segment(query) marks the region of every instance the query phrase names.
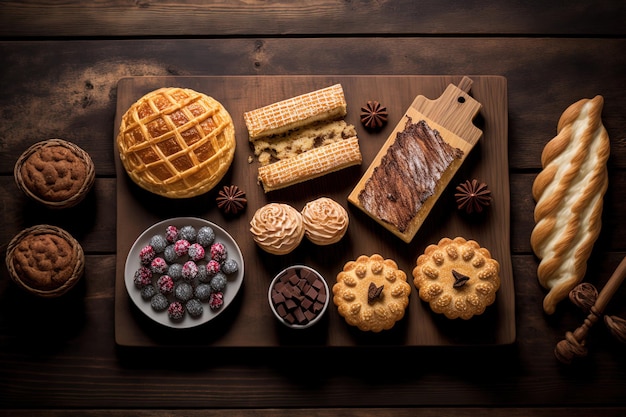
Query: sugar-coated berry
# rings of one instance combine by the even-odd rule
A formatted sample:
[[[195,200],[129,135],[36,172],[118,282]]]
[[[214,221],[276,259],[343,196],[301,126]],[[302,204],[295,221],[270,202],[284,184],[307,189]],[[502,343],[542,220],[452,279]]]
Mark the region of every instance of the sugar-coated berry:
[[[194,261],[198,261],[204,258],[205,254],[205,250],[201,245],[197,243],[192,243],[194,244],[191,244],[188,250],[188,255],[190,259]]]
[[[179,239],[179,240],[175,242],[174,247],[175,252],[177,256],[181,256],[186,255],[190,245],[190,241],[183,239]]]
[[[209,305],[212,310],[216,310],[222,307],[223,303],[223,294],[220,292],[214,292],[210,294]]]
[[[168,269],[167,274],[171,276],[174,281],[176,281],[183,277],[182,276],[183,265],[179,263],[174,263],[170,265]]]
[[[205,264],[197,264],[198,270],[197,276],[196,277],[200,283],[201,282],[207,283],[209,282],[211,277],[208,273],[207,268]]]
[[[183,306],[180,302],[173,302],[169,305],[168,310],[168,315],[170,319],[175,320],[180,320],[184,317],[185,311],[185,310]]]
[[[182,278],[189,281],[194,279],[197,275],[198,271],[198,268],[195,262],[191,261],[188,261],[183,264],[182,271]]]
[[[179,233],[177,227],[172,225],[170,225],[166,227],[165,238],[169,243],[174,243],[178,238]]]
[[[154,249],[156,253],[159,253],[163,252],[168,243],[164,237],[162,235],[158,234],[151,237],[150,244]]]
[[[208,247],[214,242],[215,238],[215,234],[212,228],[208,226],[203,226],[198,230],[196,239],[198,243],[204,247]]]
[[[203,308],[202,304],[199,300],[195,299],[190,299],[190,300],[186,302],[185,307],[190,316],[195,317],[199,317],[203,312]]]
[[[226,260],[227,256],[227,251],[225,246],[220,242],[216,242],[211,245],[210,252],[211,256],[211,260],[212,259],[220,263]]]
[[[174,244],[169,244],[165,249],[163,253],[163,258],[167,261],[165,262],[171,263],[175,262],[178,258],[178,256],[174,248]]]
[[[140,262],[143,265],[148,265],[153,260],[156,255],[156,251],[154,249],[151,245],[146,245],[141,249],[139,254]]]
[[[188,225],[187,226],[183,226],[179,231],[179,238],[182,239],[186,240],[190,242],[194,242],[196,241],[197,233],[196,229],[192,226]]]
[[[193,297],[193,288],[189,283],[183,282],[181,282],[176,285],[175,290],[175,297],[180,300],[183,301],[187,301]]]
[[[219,271],[220,273],[221,266],[219,262],[215,260],[210,260],[206,265],[208,275],[212,277],[213,276],[215,276]]]
[[[168,301],[167,297],[160,293],[156,293],[151,299],[150,303],[152,308],[156,311],[163,311],[167,309],[169,305],[169,301]]]
[[[140,266],[134,275],[134,283],[139,289],[147,285],[151,284],[151,280],[153,275],[151,270],[144,266]]]
[[[223,291],[225,288],[227,284],[227,280],[226,276],[222,273],[217,273],[211,280],[210,284],[212,289],[215,291]]]
[[[157,273],[161,274],[163,273],[167,270],[168,266],[165,260],[161,257],[156,257],[151,261],[150,268],[153,273]]]
[[[141,296],[144,300],[150,300],[157,292],[154,286],[152,285],[148,285],[144,287],[143,287],[140,292]]]
[[[221,271],[226,274],[230,274],[234,273],[238,271],[238,265],[237,263],[234,259],[230,258],[232,259],[228,259],[222,264],[221,269]]]
[[[157,284],[160,293],[167,295],[167,294],[171,294],[174,288],[174,282],[172,278],[167,275],[163,275],[158,279]]]
[[[194,292],[194,296],[200,300],[205,301],[209,300],[209,298],[212,292],[210,285],[206,284],[200,284],[195,288]]]

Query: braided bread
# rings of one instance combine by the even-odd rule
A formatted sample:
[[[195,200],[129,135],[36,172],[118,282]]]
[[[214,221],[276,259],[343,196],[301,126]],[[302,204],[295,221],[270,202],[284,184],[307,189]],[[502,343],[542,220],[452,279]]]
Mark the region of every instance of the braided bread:
[[[568,107],[559,119],[556,136],[545,145],[542,154],[542,170],[535,179],[532,189],[533,197],[537,203],[534,212],[535,227],[531,235],[531,247],[540,260],[538,278],[541,285],[549,291],[543,300],[543,309],[548,314],[554,313],[556,306],[583,278],[586,272],[586,264],[601,228],[603,197],[608,185],[607,161],[610,153],[610,144],[607,132],[602,123],[601,117],[603,98],[599,95],[592,99],[582,99]]]

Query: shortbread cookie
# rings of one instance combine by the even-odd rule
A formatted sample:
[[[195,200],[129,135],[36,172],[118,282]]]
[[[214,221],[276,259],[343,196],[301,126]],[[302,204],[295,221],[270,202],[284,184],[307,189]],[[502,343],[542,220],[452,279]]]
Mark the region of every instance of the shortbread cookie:
[[[403,318],[408,305],[411,288],[407,281],[406,273],[398,269],[396,262],[390,259],[384,259],[379,253],[371,256],[362,255],[354,261],[350,261],[345,264],[343,269],[337,276],[337,280],[333,287],[333,302],[338,308],[339,313],[349,325],[355,326],[361,330],[366,331],[378,332],[392,328],[396,322]]]
[[[429,245],[423,254],[418,257],[416,266],[413,270],[414,284],[418,290],[419,297],[430,305],[431,309],[436,313],[442,314],[451,319],[459,318],[466,319],[482,314],[488,306],[494,303],[501,282],[499,274],[500,266],[487,249],[482,247],[475,241],[458,237],[454,239],[444,238],[439,241],[437,245]]]

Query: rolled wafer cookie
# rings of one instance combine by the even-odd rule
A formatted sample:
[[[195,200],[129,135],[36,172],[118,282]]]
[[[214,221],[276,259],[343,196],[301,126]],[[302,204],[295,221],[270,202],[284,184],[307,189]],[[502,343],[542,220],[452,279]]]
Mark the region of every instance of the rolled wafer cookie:
[[[589,255],[600,232],[603,200],[608,184],[607,162],[610,151],[610,141],[601,119],[604,98],[598,95],[592,99],[582,99],[568,107],[559,119],[556,136],[546,144],[542,153],[542,169],[533,183],[532,191],[536,204],[534,214],[535,226],[531,235],[531,246],[540,261],[537,273],[539,282],[548,292],[543,301],[543,309],[548,314],[554,313],[557,305],[585,276]]]
[[[322,120],[328,120],[342,117],[346,115],[346,102],[341,84],[336,84],[331,86],[294,97],[284,100],[253,110],[244,113],[244,118],[251,142],[265,136],[281,134],[293,129]]]
[[[258,168],[258,180],[263,186],[265,192],[271,191],[283,188],[358,164],[362,163],[362,157],[357,138],[353,137],[321,147],[312,149],[304,153]]]

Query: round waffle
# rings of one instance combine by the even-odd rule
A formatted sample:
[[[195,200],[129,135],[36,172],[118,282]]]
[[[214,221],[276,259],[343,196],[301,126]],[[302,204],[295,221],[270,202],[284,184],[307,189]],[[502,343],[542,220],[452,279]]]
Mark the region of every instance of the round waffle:
[[[234,127],[231,117],[221,103],[211,97],[190,89],[167,87],[150,92],[134,103],[122,117],[117,142],[120,158],[125,169],[132,180],[141,187],[153,193],[170,198],[184,198],[193,197],[209,191],[220,181],[228,170],[233,159],[236,146]]]

